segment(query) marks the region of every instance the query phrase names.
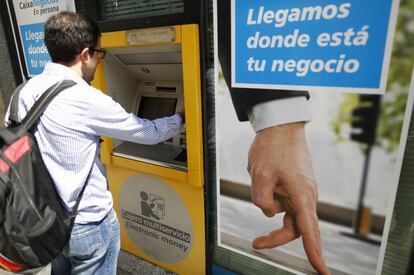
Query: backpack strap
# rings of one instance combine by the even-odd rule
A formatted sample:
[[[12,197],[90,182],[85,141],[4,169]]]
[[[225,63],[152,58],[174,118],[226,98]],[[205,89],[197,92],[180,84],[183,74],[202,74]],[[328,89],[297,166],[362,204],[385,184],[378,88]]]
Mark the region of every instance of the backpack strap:
[[[71,226],[75,225],[74,224],[74,221],[78,213],[78,211],[77,211],[82,197],[88,183],[88,181],[92,172],[94,161],[93,161],[89,172],[84,184],[80,192],[79,193],[74,206],[72,207],[71,212],[69,216],[69,221]],[[98,145],[97,150],[99,150],[99,146]]]
[[[10,107],[9,116],[9,120],[10,126],[15,126],[19,123],[18,112],[18,106],[20,93],[22,89],[27,83],[28,82],[23,82],[23,83],[19,85],[13,93],[11,102]]]
[[[28,112],[24,119],[23,119],[21,123],[22,129],[30,130],[43,113],[46,108],[56,95],[62,91],[75,85],[76,83],[70,80],[62,80],[52,86],[43,93],[41,97],[37,100],[33,106]],[[71,225],[73,225],[75,218],[77,214],[77,210],[86,187],[93,168],[93,162],[89,172],[89,173],[80,193],[79,193],[75,204],[70,215],[70,221]]]
[[[27,131],[31,129],[43,113],[48,105],[56,95],[62,91],[75,85],[76,83],[71,80],[63,80],[49,87],[35,103],[28,112],[24,118],[21,123],[22,128]]]
[[[74,222],[75,219],[78,213],[78,211],[77,211],[82,197],[88,183],[89,178],[91,174],[93,168],[94,162],[92,162],[92,165],[89,172],[84,184],[78,196],[74,206],[72,207],[71,212],[69,216],[70,221],[70,225],[73,226]]]

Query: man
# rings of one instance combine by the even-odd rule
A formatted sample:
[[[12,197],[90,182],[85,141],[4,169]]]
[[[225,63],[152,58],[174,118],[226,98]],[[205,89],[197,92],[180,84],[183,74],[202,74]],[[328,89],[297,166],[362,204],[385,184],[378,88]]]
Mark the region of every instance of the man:
[[[266,216],[271,217],[278,213],[285,212],[282,228],[275,230],[268,235],[256,238],[253,242],[253,247],[257,249],[270,248],[285,244],[301,236],[306,253],[312,266],[321,274],[330,274],[322,257],[322,253],[318,220],[316,213],[317,189],[313,171],[311,156],[307,147],[304,129],[304,123],[310,119],[310,113],[307,104],[308,93],[299,91],[272,91],[256,89],[243,89],[231,87],[231,20],[231,12],[230,0],[217,0],[218,13],[218,53],[224,77],[231,93],[232,100],[238,117],[240,121],[250,120],[256,133],[255,138],[250,148],[248,158],[248,171],[252,180],[252,202],[260,208]]]
[[[52,274],[116,274],[117,259],[120,247],[119,224],[113,209],[113,201],[106,182],[105,169],[100,159],[99,135],[145,144],[155,144],[169,139],[178,133],[182,124],[182,118],[178,114],[152,121],[141,119],[127,112],[107,95],[89,85],[92,80],[100,58],[104,57],[105,53],[100,47],[99,38],[100,34],[98,26],[88,18],[72,12],[63,12],[51,17],[45,24],[45,42],[53,62],[47,64],[43,73],[30,79],[21,92],[19,100],[19,119],[23,118],[41,94],[58,81],[65,79],[73,80],[76,85],[61,92],[50,104],[42,116],[35,131],[35,136],[40,148],[44,162],[54,181],[57,191],[66,210],[70,212],[82,187],[87,184],[80,204],[70,240],[63,252],[63,256],[56,258],[52,263]]]

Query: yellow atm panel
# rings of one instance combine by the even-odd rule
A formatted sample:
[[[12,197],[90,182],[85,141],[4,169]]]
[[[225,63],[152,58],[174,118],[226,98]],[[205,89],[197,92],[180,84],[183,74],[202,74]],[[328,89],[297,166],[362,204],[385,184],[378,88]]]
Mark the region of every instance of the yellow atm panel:
[[[180,274],[205,274],[205,232],[202,119],[200,71],[199,37],[197,24],[103,33],[101,39],[101,47],[107,50],[106,58],[98,67],[93,85],[111,96],[129,112],[133,112],[140,117],[151,119],[171,115],[180,110],[185,110],[186,120],[184,129],[174,138],[156,145],[145,145],[103,137],[101,152],[102,159],[106,165],[109,186],[114,198],[114,206],[121,224],[121,248],[164,268]]]

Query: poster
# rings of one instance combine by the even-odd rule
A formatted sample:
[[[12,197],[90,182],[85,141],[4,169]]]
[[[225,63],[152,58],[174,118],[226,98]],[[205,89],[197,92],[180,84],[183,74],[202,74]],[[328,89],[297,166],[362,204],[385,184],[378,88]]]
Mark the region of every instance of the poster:
[[[234,56],[232,66],[234,72],[232,82],[232,87],[303,90],[334,92],[329,87],[336,87],[335,91],[363,93],[384,93],[395,27],[395,22],[399,1],[387,0],[380,1],[370,0],[360,1],[356,0],[316,1],[258,1],[232,0],[232,52]]]
[[[306,105],[310,112],[310,121],[305,124],[305,131],[319,193],[317,208],[321,233],[323,255],[329,268],[333,274],[375,274],[381,270],[383,253],[388,232],[385,227],[391,215],[398,181],[398,160],[401,156],[401,147],[402,129],[407,127],[409,116],[404,114],[412,107],[412,96],[409,97],[411,77],[414,61],[414,30],[406,27],[414,22],[414,16],[409,11],[414,7],[411,1],[397,1],[399,13],[395,14],[396,28],[393,43],[393,53],[386,68],[387,84],[384,88],[385,95],[379,95],[379,112],[376,119],[375,140],[371,147],[367,164],[367,144],[350,139],[356,129],[355,116],[357,110],[362,107],[360,94],[372,92],[364,90],[338,93],[337,81],[330,83],[322,89],[312,88]],[[218,211],[218,246],[278,268],[297,274],[307,274],[314,271],[307,258],[300,238],[279,247],[270,249],[254,249],[251,242],[258,236],[265,235],[282,226],[283,213],[268,219],[251,201],[251,178],[247,170],[249,149],[257,134],[249,121],[239,122],[228,86],[224,78],[226,73],[219,71],[215,98],[216,108],[217,181],[220,185],[217,193]],[[359,227],[355,222],[359,205],[361,210]],[[225,13],[219,10],[216,13],[218,22]],[[269,3],[287,5],[280,1],[265,1]],[[253,92],[256,86],[245,89],[246,93]],[[318,1],[300,1],[315,5]],[[365,188],[362,187],[366,168]],[[266,93],[275,93],[268,90],[264,87]],[[220,3],[216,2],[216,7],[220,8]],[[221,62],[217,59],[217,69]],[[218,42],[216,52],[220,51]],[[373,1],[362,1],[368,3]]]
[[[15,20],[14,29],[18,38],[18,43],[15,45],[21,45],[21,49],[23,56],[20,56],[28,77],[32,77],[41,73],[46,63],[51,61],[51,59],[44,42],[44,25],[48,18],[53,15],[66,10],[71,11],[75,11],[75,5],[74,0],[34,0],[24,1],[15,0],[11,1],[8,1],[9,9],[12,18]]]

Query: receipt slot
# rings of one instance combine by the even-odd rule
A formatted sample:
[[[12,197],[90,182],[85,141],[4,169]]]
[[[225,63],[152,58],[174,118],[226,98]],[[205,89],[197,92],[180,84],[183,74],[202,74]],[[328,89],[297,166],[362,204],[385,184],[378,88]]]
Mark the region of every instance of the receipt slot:
[[[179,134],[171,139],[156,145],[145,145],[103,137],[104,141],[101,146],[101,157],[106,166],[109,187],[113,195],[115,208],[121,225],[121,248],[168,270],[181,274],[205,274],[205,231],[202,124],[199,41],[198,25],[181,25],[177,26],[103,33],[101,39],[101,47],[107,51],[106,57],[99,65],[92,85],[100,89],[112,97],[128,111],[136,114],[140,117],[150,119],[171,115],[185,108],[186,120],[185,126]]]

